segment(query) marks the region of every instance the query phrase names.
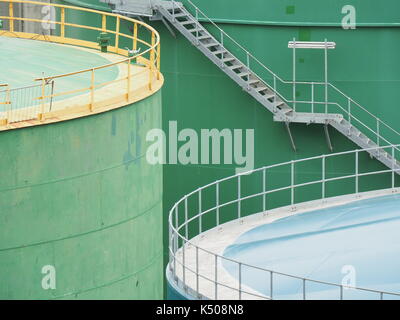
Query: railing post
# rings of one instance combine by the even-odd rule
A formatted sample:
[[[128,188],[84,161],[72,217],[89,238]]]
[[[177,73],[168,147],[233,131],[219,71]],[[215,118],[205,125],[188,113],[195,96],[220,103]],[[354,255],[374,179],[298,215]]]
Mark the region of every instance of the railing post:
[[[188,239],[188,222],[187,224],[188,218],[188,206],[187,197],[185,197],[185,203],[184,201],[185,205],[185,238]]]
[[[61,7],[61,20],[60,33],[62,41],[64,41],[65,35],[65,8],[63,7]]]
[[[199,39],[198,41],[199,35],[199,31],[196,25],[196,42],[198,46],[199,44]],[[196,6],[195,11],[195,16],[196,22],[199,22],[198,12],[198,8]]]
[[[247,83],[248,81],[247,89],[250,90],[250,54],[247,50],[246,53],[247,65],[247,69],[249,74],[247,76]]]
[[[273,273],[274,272],[270,271],[270,297],[272,301],[273,299]]]
[[[185,257],[185,253],[186,239],[183,240],[182,253],[182,275],[183,285],[186,292],[187,287],[186,286],[186,265],[185,261],[186,261]]]
[[[325,112],[327,115],[328,111],[328,50],[327,39],[325,39]]]
[[[131,84],[131,59],[129,59],[128,63],[127,72],[128,70],[127,75],[127,93],[126,97],[127,101],[130,101]]]
[[[118,15],[116,21],[116,25],[115,42],[115,48],[117,55],[119,52],[119,41],[120,25],[120,18]]]
[[[291,164],[291,200],[292,210],[294,210],[294,206],[293,208],[295,197],[294,190],[295,178],[295,174],[294,170],[295,170],[294,166],[294,162],[292,159]]]
[[[241,177],[242,176],[238,175],[238,180],[237,189],[238,195],[237,193],[238,197],[238,219],[242,218],[241,217]]]
[[[340,285],[340,300],[343,300],[343,285]]]
[[[379,148],[380,145],[380,120],[381,119],[377,118],[377,144]]]
[[[351,125],[352,116],[351,115],[351,100],[352,99],[348,98],[348,120]]]
[[[13,2],[9,2],[9,30],[10,32],[14,32],[14,17]]]
[[[200,247],[196,246],[196,292],[199,298],[200,293],[199,295],[199,248]]]
[[[322,200],[324,200],[326,195],[326,177],[326,157],[324,154],[322,157]]]
[[[215,275],[214,279],[215,285],[215,300],[218,300],[218,283],[217,285],[218,277],[217,278],[218,270],[218,257],[219,256],[215,255]]]
[[[176,274],[176,255],[178,248],[178,242],[179,240],[178,235],[179,231],[177,231],[178,229],[178,204],[175,208],[175,225],[174,242],[174,274],[175,278],[177,277]]]
[[[311,85],[311,113],[314,113],[314,89],[315,89],[314,86],[314,82],[312,82]]]
[[[157,47],[157,71],[158,69],[157,74],[157,80],[160,80],[161,74],[161,64],[160,66],[161,60],[161,48],[160,50],[161,44],[159,43]]]
[[[102,14],[102,32],[106,32],[107,28],[106,24],[108,23],[106,21],[107,17],[105,14]],[[64,9],[63,7],[62,9]]]
[[[392,189],[396,188],[395,187],[395,165],[396,161],[395,156],[395,150],[393,145],[391,149],[392,161]]]
[[[40,97],[41,103],[40,108],[40,112],[38,117],[40,121],[44,120],[44,109],[45,91],[45,87],[46,81],[43,77],[41,83],[41,99]]]
[[[306,280],[304,277],[303,282],[303,300],[306,300]]]
[[[360,151],[356,150],[355,157],[355,174],[356,178],[355,183],[355,188],[356,196],[358,195],[359,191],[359,152]]]
[[[219,226],[220,222],[219,209],[219,182],[217,182],[216,187],[216,226]]]
[[[133,50],[136,51],[137,49],[137,43],[138,29],[138,25],[135,21],[134,25],[133,36]]]
[[[265,195],[266,189],[266,170],[264,167],[263,172],[263,211],[265,214],[266,210],[266,193]]]
[[[238,280],[239,284],[239,300],[242,300],[242,263],[239,262],[239,276]]]
[[[296,40],[294,37],[293,40],[294,44],[293,49],[293,82],[292,87],[293,93],[293,109],[294,113],[296,110]]]
[[[277,75],[273,74],[273,79],[274,95],[274,104],[273,111],[276,112],[277,112],[276,101],[277,103],[277,93],[276,80],[276,76]]]
[[[12,105],[11,102],[10,88],[7,84],[6,91],[6,101],[7,111],[6,118],[7,116],[6,123],[7,125],[10,121]]]
[[[176,20],[175,15],[175,1],[174,0],[172,1],[173,11],[172,13],[173,17],[173,22],[177,21]]]
[[[199,192],[199,209],[198,207],[199,215],[199,236],[202,232],[202,189],[200,189]]]
[[[95,83],[94,85],[95,77],[95,71],[94,67],[91,71],[91,82],[90,91],[91,89],[90,96],[90,111],[92,112],[94,108],[94,93]]]
[[[151,39],[151,45],[152,47],[150,51],[150,64],[149,69],[150,73],[149,78],[149,88],[152,92],[153,88],[153,84],[152,86],[153,78],[154,63],[155,47],[154,49],[155,43],[155,34],[153,31]]]

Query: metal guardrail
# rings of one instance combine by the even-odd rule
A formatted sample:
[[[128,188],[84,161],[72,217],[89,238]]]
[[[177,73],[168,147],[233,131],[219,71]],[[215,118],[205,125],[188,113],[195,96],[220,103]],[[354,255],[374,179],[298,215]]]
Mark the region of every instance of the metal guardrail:
[[[54,89],[54,81],[45,82],[44,89],[41,84],[39,84],[16,88],[11,88],[7,85],[4,85],[5,89],[0,90],[0,120],[5,124],[12,123],[34,119],[37,119],[43,105],[45,105],[45,111],[50,112],[52,109],[53,99],[52,97]],[[43,99],[42,98],[43,91],[47,98]]]
[[[111,41],[108,50],[113,53],[127,56],[120,61],[92,68],[60,75],[42,76],[34,80],[40,84],[42,93],[39,97],[42,106],[36,116],[40,120],[44,120],[47,107],[44,103],[47,99],[52,101],[61,97],[69,97],[73,94],[88,94],[88,99],[82,102],[82,106],[88,106],[88,111],[92,112],[100,102],[96,97],[96,89],[111,84],[125,82],[121,87],[126,87],[119,100],[127,102],[133,101],[135,88],[133,84],[133,79],[136,75],[132,73],[132,62],[140,62],[146,67],[148,74],[148,90],[153,91],[154,81],[159,80],[161,76],[160,69],[160,36],[154,28],[138,20],[116,14],[90,9],[45,2],[16,0],[0,0],[0,3],[8,3],[8,15],[1,15],[0,20],[8,21],[8,29],[0,30],[0,35],[30,39],[39,39],[58,43],[76,45],[96,49],[100,49],[97,41],[97,35],[91,40],[70,37],[72,29],[103,32],[109,34]],[[55,12],[54,20],[42,19],[35,17],[17,16],[15,8],[16,4],[28,4],[34,7],[52,7]],[[56,26],[51,35],[34,34],[18,31],[15,24],[16,21],[53,25]],[[98,73],[116,66],[120,66],[126,70],[126,76],[115,80],[100,83],[96,82]],[[62,85],[59,84],[60,80],[73,79],[74,76],[83,76],[88,78],[88,85],[71,90],[63,90]],[[73,17],[80,13],[93,14],[94,18],[85,20],[88,24],[84,25],[73,22]],[[57,89],[61,91],[48,94],[45,89],[46,85],[54,81]],[[131,30],[132,34],[122,30],[121,25]],[[132,45],[126,50],[126,42]],[[11,122],[6,119],[5,124]],[[35,105],[36,100],[30,104]],[[24,94],[29,97],[29,92]]]
[[[272,209],[267,206],[275,195],[279,195],[281,201],[285,200],[285,204],[277,207],[291,206],[293,211],[297,210],[295,205],[306,201],[298,198],[301,188],[312,187],[320,188],[320,196],[313,200],[324,202],[328,199],[327,186],[339,181],[346,181],[349,189],[340,188],[334,196],[345,195],[353,195],[357,198],[363,187],[367,189],[371,192],[371,184],[366,182],[364,187],[361,181],[365,177],[386,176],[387,181],[382,189],[391,189],[395,191],[400,182],[396,178],[397,172],[394,168],[377,171],[365,170],[365,162],[368,156],[368,150],[357,150],[319,156],[272,165],[222,179],[197,189],[181,198],[172,208],[169,213],[169,263],[168,268],[172,279],[176,285],[191,293],[194,298],[205,298],[218,299],[221,295],[221,290],[228,290],[232,290],[229,299],[242,299],[244,295],[264,299],[274,299],[279,285],[278,276],[291,280],[299,280],[302,286],[301,299],[308,299],[311,293],[307,290],[310,284],[320,284],[337,291],[337,299],[346,299],[346,293],[345,289],[350,288],[354,291],[372,293],[376,299],[384,299],[390,297],[400,298],[400,293],[396,293],[356,287],[350,287],[340,284],[326,282],[284,273],[259,267],[228,258],[200,247],[194,239],[198,236],[225,223],[246,217],[259,212],[267,212]],[[269,279],[269,283],[266,288],[267,295],[247,290],[243,281],[243,268],[259,272],[260,279]],[[222,262],[227,262],[236,266],[238,272],[236,288],[218,278]],[[332,173],[327,166],[339,162],[341,157],[347,160],[350,156],[354,158],[354,173]],[[266,175],[275,172],[280,174],[282,182],[285,178],[282,172],[287,172],[288,184],[268,188],[269,182]],[[296,184],[296,177],[313,176],[310,172],[310,165],[314,171],[320,166],[319,178]],[[200,286],[202,281],[213,284],[213,295],[205,296],[201,293]],[[393,146],[374,148],[375,151],[384,149],[393,155],[393,160],[399,146]],[[260,210],[254,212],[246,206],[246,201],[257,201]],[[198,256],[204,254],[212,256],[210,265],[205,265]],[[195,262],[187,263],[188,249],[195,251]],[[257,189],[258,192],[246,194],[245,190]],[[188,282],[189,274],[194,278],[190,286]],[[203,227],[207,221],[208,227]],[[350,181],[354,181],[354,188]],[[305,169],[301,170],[302,164]],[[363,161],[359,160],[364,156]]]
[[[309,112],[314,113],[318,106],[324,106],[323,113],[330,113],[334,107],[338,110],[343,113],[345,118],[380,146],[383,145],[393,145],[399,143],[400,132],[396,130],[392,127],[373,114],[356,101],[329,82],[318,82],[296,81],[285,80],[280,77],[251,53],[243,46],[221,28],[198,7],[190,0],[181,0],[180,2],[191,7],[197,20],[201,19],[206,22],[211,24],[216,30],[218,40],[234,54],[243,54],[239,59],[247,65],[247,68],[263,80],[270,89],[275,91],[279,97],[296,111],[299,104],[309,105]],[[302,101],[296,100],[296,86],[309,86],[308,91],[311,97],[310,100],[306,100]],[[290,99],[282,93],[282,88],[279,90],[279,84],[290,86],[293,95]],[[318,87],[323,87],[323,100],[318,101],[316,93]],[[329,96],[336,95],[343,100],[341,103],[336,101],[330,101]],[[261,76],[257,71],[257,65],[261,71],[265,71],[267,76]],[[232,47],[230,47],[228,41],[230,42]],[[382,133],[386,130],[386,134]],[[394,137],[397,141],[393,141]],[[391,136],[389,139],[387,135]],[[374,123],[372,128],[372,122]]]

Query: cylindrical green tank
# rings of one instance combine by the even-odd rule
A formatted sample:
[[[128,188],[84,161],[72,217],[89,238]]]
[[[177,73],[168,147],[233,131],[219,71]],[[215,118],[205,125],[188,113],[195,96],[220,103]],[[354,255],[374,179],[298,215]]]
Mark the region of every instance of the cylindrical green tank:
[[[0,299],[161,299],[163,295],[162,197],[162,166],[150,165],[146,160],[146,132],[161,125],[161,91],[142,101],[104,113],[56,123],[0,132],[0,143],[3,149],[0,155],[0,165],[2,171],[0,183]]]

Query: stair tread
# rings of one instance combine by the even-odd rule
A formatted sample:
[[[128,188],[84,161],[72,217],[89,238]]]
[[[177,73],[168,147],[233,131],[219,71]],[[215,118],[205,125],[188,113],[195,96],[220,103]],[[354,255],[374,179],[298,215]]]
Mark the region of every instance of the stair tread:
[[[234,61],[237,59],[233,57],[226,57],[228,58],[223,58],[222,61],[225,62],[229,62]]]
[[[212,51],[212,53],[216,55],[219,54],[223,53],[227,53],[227,51],[225,50],[215,50],[217,51]]]
[[[188,21],[178,22],[182,25],[193,25],[198,23],[195,21],[190,20]]]

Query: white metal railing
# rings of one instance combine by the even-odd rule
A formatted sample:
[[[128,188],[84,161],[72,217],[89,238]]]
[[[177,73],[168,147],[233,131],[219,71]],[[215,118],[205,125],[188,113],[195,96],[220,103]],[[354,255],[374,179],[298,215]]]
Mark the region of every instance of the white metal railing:
[[[309,105],[308,112],[315,113],[317,106],[324,106],[323,113],[330,113],[334,107],[338,110],[343,113],[345,119],[351,123],[375,142],[378,146],[385,145],[394,145],[400,143],[400,132],[395,129],[369,111],[329,82],[314,82],[285,80],[280,77],[263,63],[232,37],[222,29],[197,6],[190,0],[183,0],[179,1],[184,4],[186,3],[193,8],[195,16],[197,20],[202,19],[212,25],[218,31],[220,43],[232,51],[236,49],[236,53],[242,54],[241,58],[236,57],[243,62],[251,72],[264,81],[267,86],[276,93],[278,97],[291,106],[294,111],[296,111],[296,106],[302,104]],[[296,100],[296,94],[294,88],[301,85],[307,86],[311,96],[311,100],[306,100],[300,101]],[[279,88],[279,84],[291,86],[293,94],[292,98],[288,98]],[[316,97],[316,91],[318,86],[324,87],[323,99],[319,101]],[[329,97],[336,94],[345,101],[344,102],[330,101]],[[267,76],[261,77],[256,70],[257,66],[262,71],[266,72]],[[227,46],[227,41],[231,42],[232,47]],[[178,2],[172,1],[175,7]]]
[[[399,169],[395,169],[394,163],[392,169],[375,170],[376,161],[369,159],[368,148],[285,162],[256,169],[249,172],[228,177],[199,188],[181,198],[172,208],[169,213],[169,263],[168,268],[172,281],[195,298],[203,298],[218,299],[222,297],[232,299],[243,299],[244,295],[260,299],[274,299],[280,282],[278,277],[301,282],[300,299],[309,299],[312,295],[308,288],[312,284],[319,284],[335,290],[337,294],[333,299],[346,299],[347,287],[341,284],[331,283],[283,273],[278,270],[270,270],[225,257],[202,247],[197,242],[198,236],[225,223],[246,217],[255,213],[264,212],[280,207],[290,206],[294,212],[297,205],[312,200],[326,202],[330,195],[327,188],[341,182],[341,188],[335,188],[334,196],[349,195],[358,198],[361,192],[388,189],[394,192],[400,184],[397,176]],[[243,278],[243,267],[260,273],[260,279],[270,279],[266,283],[265,294],[247,289]],[[236,282],[227,282],[217,277],[221,274],[221,266],[223,262],[233,264],[238,273]],[[400,298],[400,293],[387,292],[365,288],[351,287],[352,292],[367,292],[377,299]],[[354,158],[354,172],[345,171],[340,174],[337,169],[331,168],[341,161],[349,161],[349,157]],[[374,148],[374,152],[383,149],[395,158],[398,146]],[[271,181],[266,177],[270,174],[279,174],[279,181],[283,184],[273,186]],[[309,187],[315,188],[312,199],[305,199],[311,195],[301,190]],[[212,284],[213,291],[204,294],[204,283]],[[299,184],[296,180],[314,176],[318,174],[318,178],[311,178]],[[277,206],[270,203],[278,199],[281,203]],[[252,193],[246,193],[246,190],[258,190]],[[188,263],[189,250],[191,254],[191,259]],[[367,177],[373,177],[373,182],[369,181]],[[248,201],[252,201],[252,206],[248,206]],[[343,181],[347,182],[343,188]],[[205,257],[209,263],[204,262]],[[380,176],[379,182],[376,176]]]

